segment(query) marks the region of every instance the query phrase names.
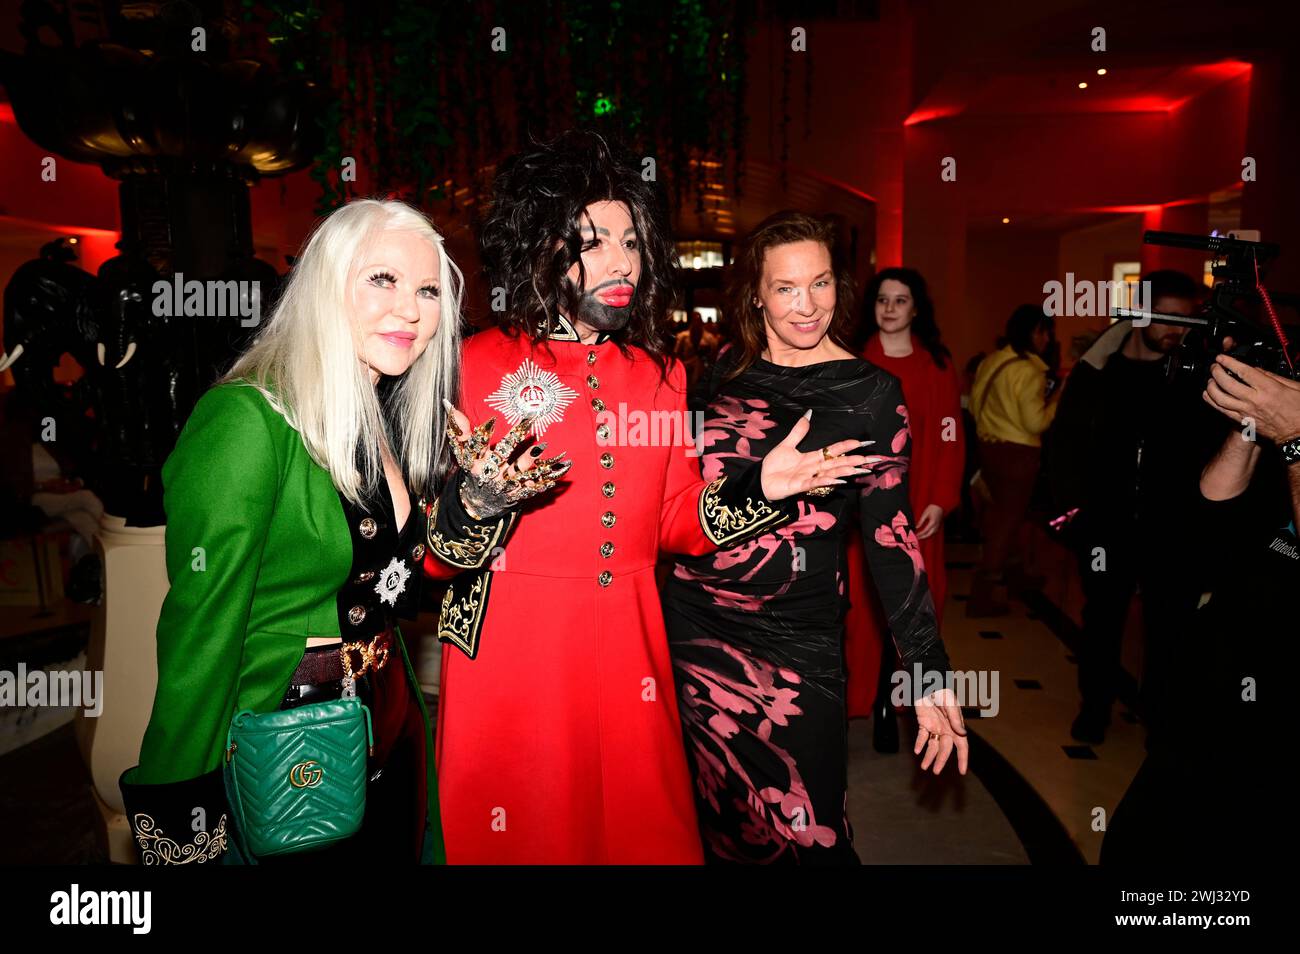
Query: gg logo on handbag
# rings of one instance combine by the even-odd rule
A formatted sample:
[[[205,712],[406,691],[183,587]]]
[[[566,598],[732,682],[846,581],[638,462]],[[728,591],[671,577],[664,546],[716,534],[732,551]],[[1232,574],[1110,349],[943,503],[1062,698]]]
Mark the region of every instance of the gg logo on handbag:
[[[309,760],[293,765],[288,776],[291,784],[294,788],[314,788],[322,782],[324,773],[315,760]]]

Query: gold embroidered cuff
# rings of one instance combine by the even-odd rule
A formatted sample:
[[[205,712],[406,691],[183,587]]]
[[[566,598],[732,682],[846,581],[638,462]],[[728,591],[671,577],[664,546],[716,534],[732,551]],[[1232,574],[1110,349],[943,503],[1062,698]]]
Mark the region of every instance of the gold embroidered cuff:
[[[471,659],[475,658],[478,649],[480,632],[487,607],[492,571],[485,571],[470,577],[458,577],[448,588],[441,606],[438,630],[438,640],[451,643]]]
[[[440,499],[434,503],[428,524],[428,546],[443,562],[460,569],[481,569],[505,539],[517,516],[516,511],[509,511],[489,523],[475,523],[464,521],[454,521],[444,512],[440,512],[443,501]]]
[[[227,851],[227,816],[222,814],[216,828],[211,832],[202,831],[194,833],[191,840],[183,844],[169,837],[150,815],[138,812],[129,821],[139,849],[141,863],[146,866],[215,862]]]
[[[148,866],[159,865],[221,863],[222,857],[231,846],[232,828],[227,808],[221,768],[191,779],[157,784],[135,784],[136,766],[122,773],[119,783],[132,836],[138,848],[141,863]],[[195,818],[202,819],[199,830],[195,830]]]
[[[763,533],[787,522],[790,518],[790,514],[766,500],[761,491],[761,465],[755,465],[735,480],[724,476],[716,479],[706,486],[699,499],[699,520],[706,537],[718,547],[730,545]]]

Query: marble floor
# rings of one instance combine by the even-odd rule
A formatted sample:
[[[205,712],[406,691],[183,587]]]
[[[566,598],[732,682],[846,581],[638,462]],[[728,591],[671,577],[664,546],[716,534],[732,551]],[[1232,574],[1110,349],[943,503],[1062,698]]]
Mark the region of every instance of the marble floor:
[[[906,720],[900,724],[905,743],[898,754],[879,754],[872,748],[870,720],[852,720],[849,735],[849,793],[848,812],[857,851],[864,864],[1028,864],[1031,860],[1009,819],[978,775],[969,772],[964,778],[948,767],[940,777],[920,770],[909,744],[915,737],[914,721]]]
[[[1081,857],[1090,864],[1097,861],[1106,823],[1144,758],[1144,729],[1124,701],[1132,702],[1132,679],[1116,709],[1103,745],[1082,745],[1070,738],[1070,726],[1078,710],[1076,644],[1080,598],[1074,570],[1063,551],[1045,539],[1031,540],[1032,566],[1049,579],[1042,592],[1011,602],[1011,615],[1002,618],[967,619],[964,604],[977,547],[949,546],[949,600],[945,610],[943,633],[954,668],[997,674],[998,710],[993,718],[970,719],[972,728],[1038,796],[1070,838]],[[1138,671],[1140,640],[1134,618],[1125,635],[1124,662],[1128,674]]]

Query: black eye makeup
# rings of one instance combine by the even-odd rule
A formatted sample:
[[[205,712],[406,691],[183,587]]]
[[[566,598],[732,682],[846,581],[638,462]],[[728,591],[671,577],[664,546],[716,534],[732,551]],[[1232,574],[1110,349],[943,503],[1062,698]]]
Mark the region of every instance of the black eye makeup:
[[[380,271],[371,275],[368,280],[372,283],[378,284],[385,281],[391,284],[396,284],[396,277],[390,272],[384,271]]]

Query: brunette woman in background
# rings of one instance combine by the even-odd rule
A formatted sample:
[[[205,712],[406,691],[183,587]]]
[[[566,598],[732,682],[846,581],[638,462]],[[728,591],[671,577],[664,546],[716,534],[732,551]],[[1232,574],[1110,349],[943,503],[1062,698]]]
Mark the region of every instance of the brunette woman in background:
[[[924,278],[912,268],[889,268],[878,273],[868,286],[864,304],[869,334],[863,357],[896,377],[901,382],[912,441],[912,456],[909,474],[909,501],[916,518],[916,534],[940,629],[946,592],[943,524],[945,516],[959,505],[965,445],[960,402],[960,386],[950,353],[941,342],[933,304]],[[850,553],[851,608],[846,624],[846,656],[849,673],[848,700],[850,717],[876,716],[873,734],[878,751],[898,751],[897,725],[889,697],[896,656],[881,609],[866,578],[861,542],[855,540]]]

